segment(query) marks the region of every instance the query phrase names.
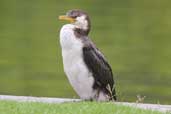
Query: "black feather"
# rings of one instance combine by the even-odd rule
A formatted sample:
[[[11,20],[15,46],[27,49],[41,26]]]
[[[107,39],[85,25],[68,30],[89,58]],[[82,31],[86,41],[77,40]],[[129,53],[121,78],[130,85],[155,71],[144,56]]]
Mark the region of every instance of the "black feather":
[[[95,82],[93,86],[94,89],[99,89],[103,91],[104,92],[109,95],[115,100],[116,100],[116,92],[115,92],[113,76],[112,70],[110,66],[103,55],[95,46],[91,41],[88,40],[90,39],[88,39],[84,40],[85,47],[84,45],[83,49],[83,55],[84,61],[90,72],[92,72],[93,76],[95,80]],[[108,89],[108,85],[110,86]]]

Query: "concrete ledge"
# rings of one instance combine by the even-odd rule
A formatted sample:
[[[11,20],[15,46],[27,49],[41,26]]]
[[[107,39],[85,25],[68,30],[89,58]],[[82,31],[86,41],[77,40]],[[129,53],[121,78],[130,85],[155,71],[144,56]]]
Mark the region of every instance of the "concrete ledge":
[[[74,102],[81,101],[81,99],[76,99],[62,98],[55,98],[43,97],[39,97],[25,96],[18,96],[4,95],[0,95],[0,100],[9,100],[14,101],[25,102],[23,101],[32,102],[37,102],[52,103],[57,103],[70,102]]]
[[[51,103],[57,103],[72,102],[82,101],[81,99],[77,99],[61,98],[55,98],[43,97],[39,97],[23,96],[18,96],[4,95],[0,95],[0,100],[8,100],[22,102],[36,102]],[[148,104],[136,103],[120,102],[115,102],[113,103],[123,105],[136,107],[144,109],[157,110],[163,112],[171,112],[171,105],[166,105],[152,104]]]

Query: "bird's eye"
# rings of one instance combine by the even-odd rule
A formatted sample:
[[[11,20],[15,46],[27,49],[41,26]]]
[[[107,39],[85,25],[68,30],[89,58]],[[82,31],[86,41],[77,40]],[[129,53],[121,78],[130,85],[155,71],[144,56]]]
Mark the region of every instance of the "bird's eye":
[[[75,15],[71,16],[73,18],[77,18],[77,16],[73,16]]]
[[[72,18],[76,18],[81,15],[80,14],[80,13],[75,11],[74,11],[70,13],[70,15]]]

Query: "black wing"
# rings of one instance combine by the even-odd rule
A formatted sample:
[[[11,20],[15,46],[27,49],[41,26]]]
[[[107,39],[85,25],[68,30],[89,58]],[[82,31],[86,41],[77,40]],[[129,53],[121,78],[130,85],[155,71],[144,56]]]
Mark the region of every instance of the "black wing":
[[[94,79],[95,77],[95,82],[93,86],[94,89],[98,89],[99,87],[101,89],[106,93],[113,96],[110,97],[113,97],[116,101],[115,88],[113,87],[114,83],[113,76],[111,68],[107,61],[105,59],[102,53],[96,48],[92,42],[90,43],[89,44],[84,46],[83,49],[83,56],[85,63],[87,66],[89,70],[90,71],[92,72]]]

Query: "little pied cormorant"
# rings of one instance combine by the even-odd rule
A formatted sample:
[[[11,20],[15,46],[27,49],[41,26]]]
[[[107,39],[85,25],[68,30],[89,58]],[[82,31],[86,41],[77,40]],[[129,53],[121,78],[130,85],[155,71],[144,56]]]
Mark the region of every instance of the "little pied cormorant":
[[[59,16],[60,21],[61,20],[66,20],[70,22],[70,24],[67,24],[62,27],[60,31],[60,43],[62,50],[63,63],[64,67],[64,71],[66,74],[70,83],[76,92],[80,97],[82,99],[86,100],[107,101],[112,100],[116,100],[116,96],[113,77],[112,70],[110,66],[106,60],[103,54],[98,50],[93,42],[89,39],[88,34],[90,30],[90,21],[89,17],[86,12],[79,10],[74,9],[67,12],[65,16]]]

